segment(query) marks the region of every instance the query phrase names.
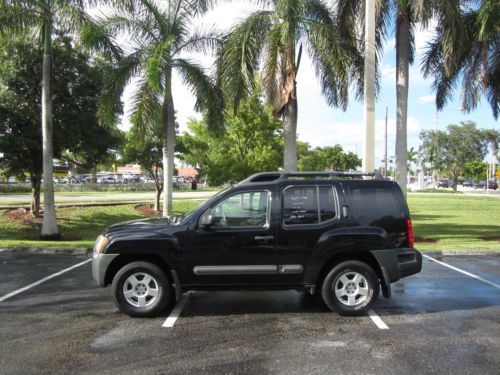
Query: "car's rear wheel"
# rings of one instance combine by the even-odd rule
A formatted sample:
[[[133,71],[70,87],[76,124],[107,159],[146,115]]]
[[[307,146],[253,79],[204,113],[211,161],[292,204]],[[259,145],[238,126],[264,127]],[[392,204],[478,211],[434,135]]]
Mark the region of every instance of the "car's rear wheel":
[[[352,260],[342,262],[334,266],[324,279],[322,287],[322,297],[325,303],[332,311],[336,311],[342,315],[358,315],[366,312],[377,298],[379,293],[379,285],[378,278],[374,270],[367,263]]]
[[[172,287],[165,272],[157,266],[148,262],[133,262],[126,265],[118,271],[113,280],[112,287],[115,303],[122,312],[134,317],[147,317],[156,315],[160,312],[168,305],[172,298]]]

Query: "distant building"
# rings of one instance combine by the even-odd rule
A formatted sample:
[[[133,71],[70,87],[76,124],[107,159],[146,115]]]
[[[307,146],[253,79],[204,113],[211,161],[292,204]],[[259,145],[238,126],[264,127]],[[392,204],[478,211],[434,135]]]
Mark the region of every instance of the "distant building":
[[[126,165],[117,167],[117,173],[122,174],[142,174],[141,168],[139,165],[135,164],[128,164]]]
[[[178,172],[178,176],[183,177],[189,177],[193,178],[197,176],[199,173],[197,169],[192,167],[179,167],[177,168]]]

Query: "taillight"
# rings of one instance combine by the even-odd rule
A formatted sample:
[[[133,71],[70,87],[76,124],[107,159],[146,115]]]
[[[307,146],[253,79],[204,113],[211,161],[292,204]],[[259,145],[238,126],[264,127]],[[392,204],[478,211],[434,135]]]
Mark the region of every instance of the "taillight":
[[[414,235],[413,230],[412,223],[411,219],[407,219],[407,223],[408,241],[408,247],[413,247],[414,245]]]

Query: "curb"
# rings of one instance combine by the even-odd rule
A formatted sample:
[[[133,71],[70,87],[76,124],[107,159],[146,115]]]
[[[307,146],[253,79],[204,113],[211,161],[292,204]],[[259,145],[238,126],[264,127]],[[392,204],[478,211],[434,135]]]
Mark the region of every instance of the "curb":
[[[56,208],[69,207],[88,207],[109,206],[113,206],[135,204],[151,204],[153,200],[135,200],[131,201],[113,201],[105,202],[107,201],[97,202],[71,202],[57,203],[55,204]],[[28,204],[14,205],[1,205],[0,210],[13,210],[21,208],[30,209],[32,205]],[[188,198],[174,199],[174,201],[204,201],[210,198]]]
[[[61,248],[39,247],[31,247],[21,246],[17,247],[2,249],[2,251],[7,252],[20,252],[36,254],[67,254],[82,255],[86,255],[90,257],[92,253],[92,249],[88,248]]]
[[[423,254],[431,256],[431,255],[438,256],[500,256],[500,251],[494,250],[468,250],[430,250],[429,251],[423,250],[420,252]]]
[[[92,252],[92,248],[62,248],[40,247],[33,247],[22,246],[18,247],[0,249],[0,252],[8,251],[13,252],[24,252],[40,254],[70,254],[91,256]],[[422,250],[420,253],[431,256],[500,256],[500,251],[494,250]]]

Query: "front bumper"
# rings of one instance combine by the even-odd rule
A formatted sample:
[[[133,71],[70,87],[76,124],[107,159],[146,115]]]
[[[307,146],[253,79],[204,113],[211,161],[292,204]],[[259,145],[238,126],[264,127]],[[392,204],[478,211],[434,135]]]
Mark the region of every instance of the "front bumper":
[[[379,250],[375,250],[371,251],[377,260],[383,272],[387,277],[387,281],[391,283],[398,281],[400,278],[412,275],[420,272],[422,267],[422,256],[420,252],[413,248],[395,248],[397,249]]]
[[[119,254],[104,254],[100,253],[98,254],[94,254],[92,261],[92,268],[93,278],[98,285],[102,287],[106,287],[106,273],[111,263]]]

